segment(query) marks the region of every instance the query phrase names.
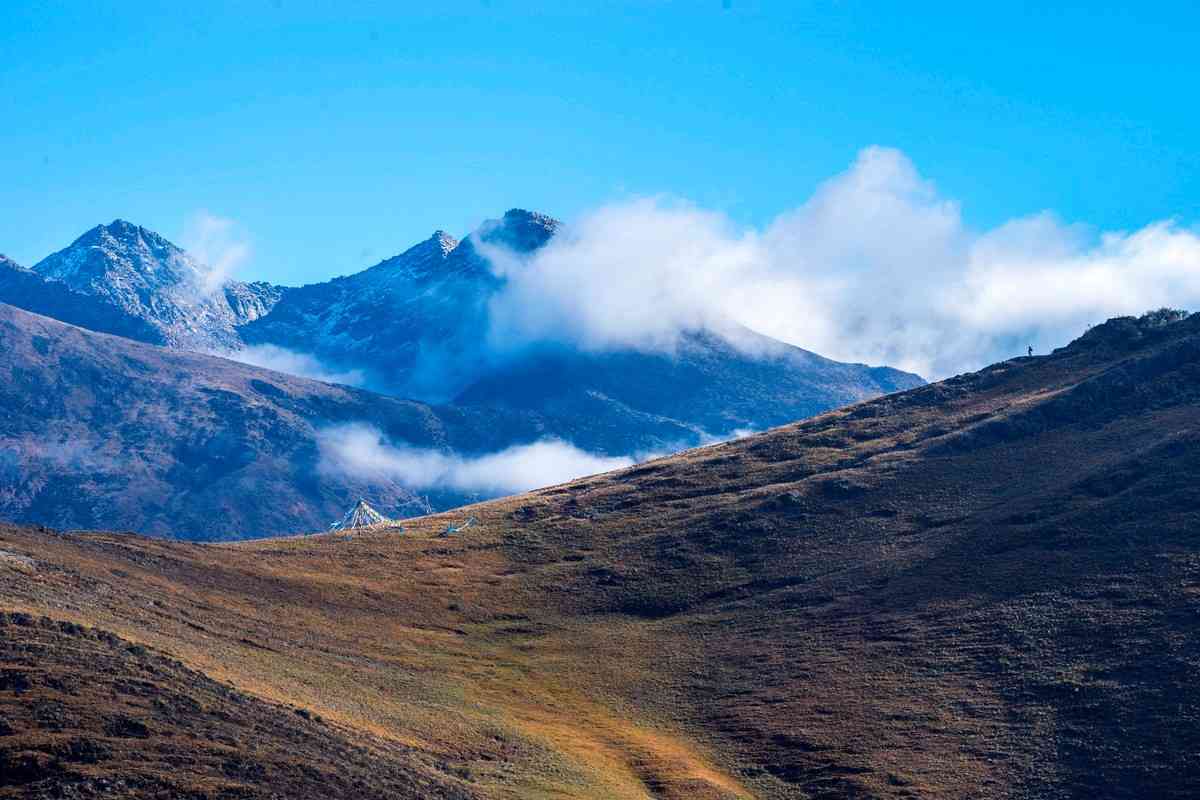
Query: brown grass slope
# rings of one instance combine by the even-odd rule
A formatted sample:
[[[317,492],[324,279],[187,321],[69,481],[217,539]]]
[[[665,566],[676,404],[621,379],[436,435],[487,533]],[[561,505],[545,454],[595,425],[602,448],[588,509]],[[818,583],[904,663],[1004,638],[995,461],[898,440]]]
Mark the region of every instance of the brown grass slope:
[[[64,537],[27,529],[0,528],[0,605],[9,611],[0,649],[0,796],[90,796],[103,781],[121,781],[114,795],[209,797],[419,796],[664,798],[903,797],[978,798],[1190,797],[1200,778],[1200,322],[1116,319],[1048,358],[1018,360],[741,440],[470,509],[480,522],[457,537],[437,536],[458,513],[412,521],[404,535],[378,533],[204,546],[101,534]]]

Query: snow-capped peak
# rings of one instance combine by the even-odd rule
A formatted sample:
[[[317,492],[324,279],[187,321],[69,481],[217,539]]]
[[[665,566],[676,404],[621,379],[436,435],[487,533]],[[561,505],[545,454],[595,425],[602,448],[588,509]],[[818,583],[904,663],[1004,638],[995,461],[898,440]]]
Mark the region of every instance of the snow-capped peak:
[[[206,270],[188,254],[155,232],[118,218],[108,225],[99,225],[85,233],[69,246],[36,264],[33,269],[45,278],[62,281],[75,290],[96,289],[103,285],[123,286],[133,290],[151,290],[179,284],[194,285],[201,282]]]
[[[383,280],[387,282],[397,279],[412,279],[434,274],[441,265],[459,245],[459,240],[442,230],[437,230],[428,238],[397,255],[393,256],[358,274],[350,277],[350,281],[357,281],[361,278],[370,281]]]
[[[439,229],[433,233],[428,242],[435,244],[441,251],[443,255],[447,255],[458,246],[459,240],[444,231]]]
[[[131,317],[142,319],[160,332],[162,340],[169,345],[197,349],[228,348],[240,345],[235,328],[266,313],[280,297],[278,287],[227,281],[214,285],[211,270],[158,233],[119,218],[89,230],[64,249],[45,258],[32,269],[46,280],[56,281],[81,294],[103,298]]]
[[[482,224],[477,234],[483,241],[504,246],[519,252],[532,252],[545,244],[561,227],[561,223],[556,219],[543,213],[514,208],[507,211],[500,220],[488,220]]]

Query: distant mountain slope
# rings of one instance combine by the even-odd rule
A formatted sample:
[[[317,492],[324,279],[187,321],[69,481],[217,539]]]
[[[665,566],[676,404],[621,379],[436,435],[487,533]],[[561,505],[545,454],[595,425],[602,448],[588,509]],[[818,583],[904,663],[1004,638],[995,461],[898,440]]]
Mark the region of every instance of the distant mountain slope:
[[[442,231],[395,257],[348,277],[296,288],[222,280],[188,254],[154,232],[121,220],[90,230],[65,249],[24,270],[10,263],[0,264],[0,301],[85,327],[175,349],[232,353],[246,346],[268,345],[316,359],[334,371],[365,375],[369,388],[395,396],[537,415],[545,433],[612,456],[675,449],[748,429],[761,429],[877,395],[920,385],[920,377],[887,368],[835,362],[743,329],[738,335],[739,346],[710,330],[686,333],[676,354],[622,350],[589,353],[564,343],[532,343],[511,352],[495,349],[489,307],[504,284],[480,249],[495,246],[525,258],[552,239],[561,224],[547,215],[516,209],[484,224],[461,243]]]
[[[284,291],[273,312],[243,327],[241,335],[248,344],[272,344],[312,354],[330,363],[365,370],[377,386],[393,394],[448,400],[487,367],[488,302],[502,284],[470,238],[461,242],[438,230],[427,240],[363,272],[326,282]],[[558,227],[558,222],[541,214],[512,210],[501,220],[488,221],[474,234],[481,242],[529,251],[546,243]]]
[[[117,528],[157,534],[236,536],[276,534],[323,529],[362,496],[369,496],[392,515],[427,508],[418,497],[390,477],[353,478],[319,471],[318,431],[344,422],[370,425],[398,444],[472,452],[502,449],[511,442],[539,439],[542,424],[535,418],[430,406],[290,376],[205,355],[175,352],[77,328],[0,304],[0,517],[72,528]]]
[[[0,255],[0,301],[29,311],[92,330],[155,344],[164,344],[162,333],[142,317],[130,313],[106,298],[74,291],[61,281],[50,281]]]
[[[703,440],[702,432],[726,435],[734,431],[772,427],[875,396],[911,388],[923,382],[915,376],[892,369],[840,363],[742,329],[738,340],[752,346],[753,354],[708,331],[684,334],[675,354],[645,353],[631,350],[611,353],[589,353],[567,348],[541,348],[525,353],[520,359],[491,368],[454,398],[455,405],[526,409],[561,417],[616,418],[626,409],[677,421],[691,430],[680,444],[691,447]]]
[[[124,317],[137,319],[154,331],[153,335],[134,338],[188,350],[238,347],[240,342],[235,328],[268,312],[279,297],[279,289],[268,284],[215,280],[208,268],[156,233],[121,220],[89,230],[68,247],[45,258],[31,270],[47,282],[47,292],[57,292],[60,285],[79,295],[90,296]],[[19,297],[0,290],[0,301],[40,312],[19,301]]]
[[[133,780],[128,796],[184,795],[199,786],[255,798],[327,796],[278,754],[286,738],[329,783],[376,797],[380,789],[345,743],[381,749],[379,780],[394,780],[401,798],[458,790],[474,797],[717,798],[994,798],[998,800],[1192,798],[1200,781],[1200,445],[1200,316],[1113,319],[1048,357],[1020,359],[739,440],[471,508],[477,523],[457,536],[440,535],[462,512],[408,521],[405,535],[378,533],[202,546],[110,535],[60,536],[0,526],[0,607],[14,609],[2,634],[0,763],[15,766],[1,796],[77,796],[100,780]],[[81,690],[79,664],[96,657],[111,665],[111,691]],[[228,682],[246,697],[237,704],[168,659]],[[329,749],[313,753],[316,717],[331,728]],[[233,734],[254,719],[268,725],[261,738]],[[301,708],[293,721],[277,713],[280,701]],[[139,700],[149,693],[173,701],[165,708]]]
[[[435,401],[533,411],[568,420],[592,419],[597,432],[590,444],[608,453],[696,445],[708,435],[726,436],[739,429],[769,427],[880,394],[921,385],[920,377],[892,369],[839,363],[743,329],[737,346],[717,333],[702,331],[687,334],[674,355],[627,350],[589,353],[566,344],[534,344],[512,353],[496,353],[490,346],[489,304],[504,284],[477,248],[476,242],[527,255],[549,242],[560,224],[546,215],[513,209],[460,243],[441,232],[398,256],[348,278],[284,291],[272,312],[240,328],[242,339],[251,344],[271,344],[312,354],[339,367],[361,369],[385,392]],[[675,438],[646,443],[639,427],[628,428],[629,417],[656,418],[679,432]],[[555,430],[555,434],[570,438],[572,431]]]

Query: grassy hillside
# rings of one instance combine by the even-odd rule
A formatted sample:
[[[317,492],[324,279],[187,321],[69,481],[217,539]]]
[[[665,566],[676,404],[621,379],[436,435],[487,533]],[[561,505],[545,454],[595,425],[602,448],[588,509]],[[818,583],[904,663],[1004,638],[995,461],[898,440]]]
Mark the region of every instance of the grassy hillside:
[[[116,780],[129,796],[248,797],[410,796],[660,798],[909,797],[1189,797],[1200,782],[1200,643],[1200,319],[1113,320],[1048,358],[1022,359],[752,437],[470,509],[480,522],[456,537],[437,535],[464,512],[412,520],[405,532],[201,545],[101,534],[62,536],[31,529],[0,528],[0,786],[0,796],[98,796]]]

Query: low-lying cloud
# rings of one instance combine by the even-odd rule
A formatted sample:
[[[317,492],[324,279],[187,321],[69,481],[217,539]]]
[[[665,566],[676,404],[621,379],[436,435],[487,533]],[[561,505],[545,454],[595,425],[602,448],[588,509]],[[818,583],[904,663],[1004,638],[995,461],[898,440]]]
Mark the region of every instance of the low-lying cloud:
[[[330,383],[335,383],[353,386],[364,386],[366,382],[364,372],[359,369],[342,370],[328,366],[312,355],[273,345],[255,345],[236,350],[214,351],[214,354],[231,360],[280,372]]]
[[[396,482],[412,490],[439,489],[500,495],[520,492],[564,482],[576,478],[633,465],[633,457],[611,457],[589,453],[559,439],[546,439],[533,443],[513,446],[498,452],[470,458],[435,450],[393,444],[376,428],[362,423],[330,427],[319,433],[320,467],[323,471],[370,481]]]
[[[684,331],[740,325],[839,360],[893,365],[936,379],[1021,353],[1031,343],[1040,353],[1067,342],[1093,323],[1162,306],[1194,308],[1200,304],[1200,235],[1174,221],[1158,221],[1134,231],[1096,231],[1042,212],[981,231],[967,227],[956,203],[941,196],[901,151],[873,146],[862,151],[850,169],[824,183],[806,202],[760,229],[739,228],[722,214],[666,198],[643,198],[599,208],[569,225],[531,258],[522,259],[492,248],[484,249],[506,284],[491,304],[491,342],[498,350],[538,341],[567,341],[592,351],[622,348],[671,351]]]

